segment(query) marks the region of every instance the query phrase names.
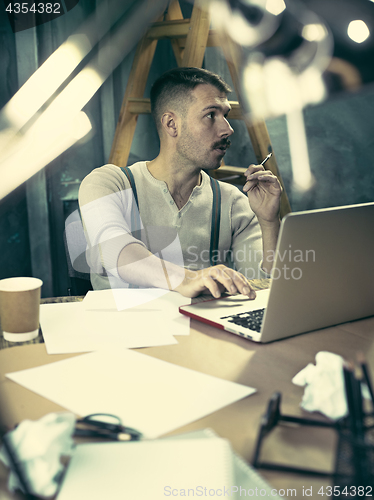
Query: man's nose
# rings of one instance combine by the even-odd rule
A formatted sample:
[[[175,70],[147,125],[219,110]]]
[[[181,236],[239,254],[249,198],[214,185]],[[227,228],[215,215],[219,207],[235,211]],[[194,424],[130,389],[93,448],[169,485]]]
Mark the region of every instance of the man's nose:
[[[221,124],[220,133],[220,137],[227,137],[231,136],[234,132],[234,130],[231,126],[227,119],[224,117],[223,116],[222,126]]]

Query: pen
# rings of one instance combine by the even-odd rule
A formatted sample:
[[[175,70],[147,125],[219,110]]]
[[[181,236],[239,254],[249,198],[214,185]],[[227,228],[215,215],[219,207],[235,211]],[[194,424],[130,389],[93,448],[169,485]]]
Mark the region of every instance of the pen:
[[[270,158],[272,155],[272,153],[269,153],[266,157],[260,164],[260,165],[264,165]]]

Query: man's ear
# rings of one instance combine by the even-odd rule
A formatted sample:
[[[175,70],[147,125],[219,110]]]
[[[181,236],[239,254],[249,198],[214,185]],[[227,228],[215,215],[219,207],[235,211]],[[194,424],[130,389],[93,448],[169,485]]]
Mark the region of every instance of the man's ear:
[[[172,112],[167,112],[163,114],[161,118],[161,122],[163,129],[169,136],[173,137],[177,137],[178,133],[177,119],[175,114]]]

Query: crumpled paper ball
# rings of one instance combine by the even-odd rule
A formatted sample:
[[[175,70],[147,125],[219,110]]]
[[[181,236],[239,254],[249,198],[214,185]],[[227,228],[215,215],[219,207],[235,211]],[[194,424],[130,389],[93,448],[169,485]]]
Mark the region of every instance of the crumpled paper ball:
[[[36,421],[26,420],[21,422],[14,430],[7,433],[7,439],[27,480],[31,493],[43,497],[49,497],[55,495],[59,486],[59,481],[64,468],[61,457],[71,455],[74,443],[72,437],[75,427],[75,416],[71,413],[51,413]],[[9,491],[22,488],[15,473],[11,471],[8,482]],[[0,451],[0,459],[10,468],[10,461],[4,445]]]
[[[293,378],[292,382],[296,385],[305,387],[304,393],[301,404],[302,408],[310,412],[317,411],[334,420],[339,419],[347,415],[348,411],[345,393],[345,389],[343,369],[343,358],[337,354],[323,351],[316,354],[316,365],[310,363]]]

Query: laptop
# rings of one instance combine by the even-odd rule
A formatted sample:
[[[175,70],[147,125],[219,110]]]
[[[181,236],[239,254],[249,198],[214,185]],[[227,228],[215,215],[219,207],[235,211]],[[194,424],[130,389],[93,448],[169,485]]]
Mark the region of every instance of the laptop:
[[[257,342],[266,343],[308,332],[374,315],[374,202],[354,205],[291,213],[284,217],[281,224],[270,288],[266,290],[258,291],[256,299],[251,300],[240,294],[222,297],[180,307],[179,312],[197,320]]]

